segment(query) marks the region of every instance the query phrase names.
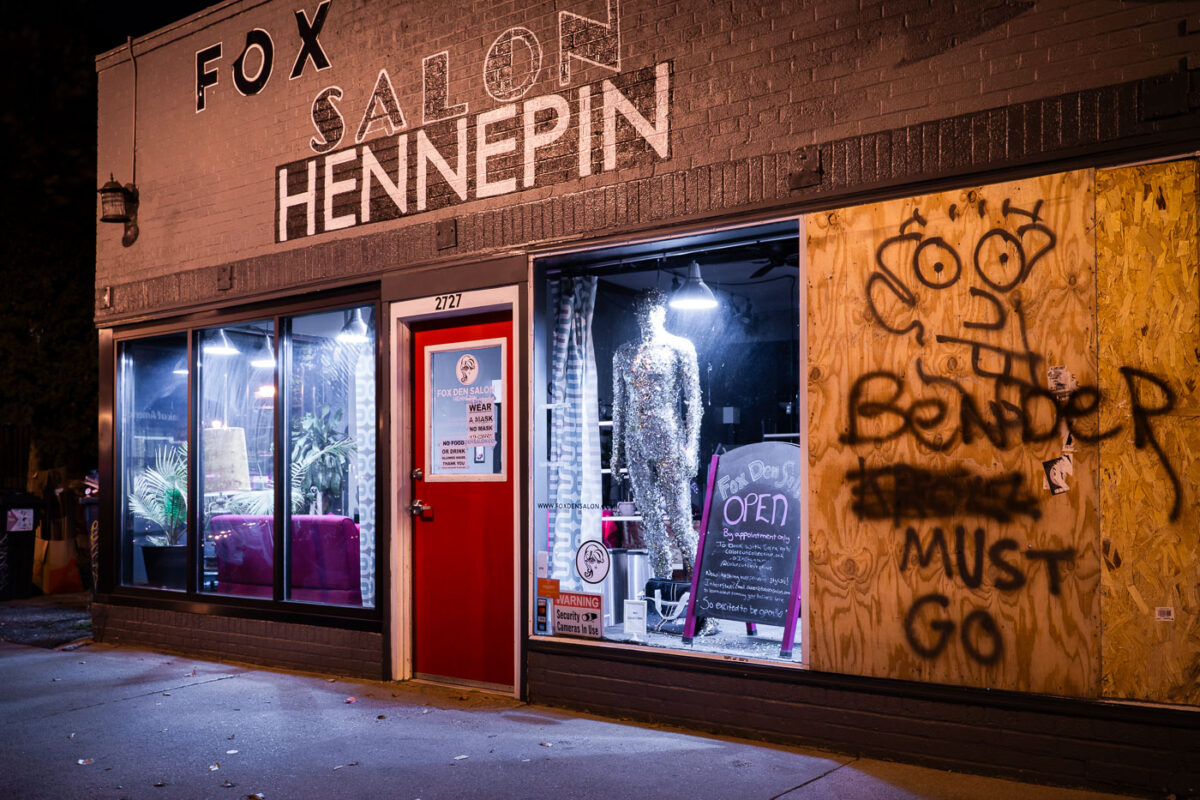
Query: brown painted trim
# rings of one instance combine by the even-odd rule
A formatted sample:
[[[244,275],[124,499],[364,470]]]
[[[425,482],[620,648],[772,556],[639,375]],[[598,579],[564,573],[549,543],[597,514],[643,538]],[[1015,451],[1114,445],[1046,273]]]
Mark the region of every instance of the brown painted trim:
[[[375,547],[375,608],[379,614],[379,620],[383,643],[381,679],[386,680],[391,677],[391,636],[393,615],[399,612],[391,604],[391,554],[393,526],[390,497],[392,478],[393,451],[391,433],[391,404],[393,393],[389,378],[392,336],[388,330],[389,317],[386,303],[378,299],[374,304],[376,319],[376,474],[375,519],[376,536]]]
[[[116,545],[114,496],[115,486],[115,351],[112,328],[101,328],[98,333],[99,354],[98,359],[99,376],[98,419],[98,473],[99,502],[98,509],[99,539],[98,571],[99,583],[96,592],[110,592],[119,582],[119,556]]]
[[[377,302],[379,296],[378,281],[359,282],[352,285],[341,286],[317,293],[293,289],[266,299],[233,298],[225,304],[193,307],[178,310],[174,315],[143,319],[114,326],[111,330],[118,341],[180,331],[188,329],[232,324],[242,321],[274,316],[285,316],[308,313],[346,305]]]
[[[484,289],[525,283],[528,273],[528,258],[521,253],[483,260],[464,260],[459,258],[456,262],[433,268],[423,268],[385,273],[381,278],[381,295],[384,302],[400,301],[447,293]]]

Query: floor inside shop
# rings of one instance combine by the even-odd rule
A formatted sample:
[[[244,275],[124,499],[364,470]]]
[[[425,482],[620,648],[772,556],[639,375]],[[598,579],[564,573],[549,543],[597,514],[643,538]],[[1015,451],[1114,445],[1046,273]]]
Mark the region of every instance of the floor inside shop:
[[[649,629],[644,637],[635,637],[626,633],[623,624],[608,625],[604,630],[605,641],[642,645],[658,648],[710,654],[745,659],[794,663],[801,663],[799,624],[795,633],[791,658],[782,658],[781,651],[784,629],[779,626],[758,625],[754,635],[748,634],[746,623],[737,621],[713,619],[717,630],[709,635],[695,637],[690,645],[684,644],[681,635],[654,631]]]

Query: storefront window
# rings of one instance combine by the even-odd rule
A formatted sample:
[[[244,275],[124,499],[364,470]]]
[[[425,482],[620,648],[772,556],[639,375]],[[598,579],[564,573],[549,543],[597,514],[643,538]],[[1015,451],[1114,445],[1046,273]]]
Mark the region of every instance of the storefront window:
[[[124,343],[119,350],[118,445],[120,460],[118,496],[122,498],[120,509],[121,577],[124,584],[181,590],[186,587],[187,502],[187,386],[187,334],[181,333]]]
[[[376,450],[375,341],[372,307],[361,307],[290,318],[290,363],[286,375],[289,428],[287,450],[290,468],[290,596],[293,600],[374,607]]]
[[[125,499],[121,525],[123,585],[187,590],[188,541],[194,542],[198,592],[210,595],[363,607],[375,607],[376,360],[374,307],[367,305],[309,314],[239,321],[192,332],[194,419],[189,439],[188,332],[124,343],[120,346],[119,405],[120,482]],[[288,555],[284,565],[275,556],[280,547]],[[195,469],[194,485],[189,487],[189,469]]]
[[[537,569],[534,634],[581,637],[766,660],[800,660],[799,624],[803,429],[800,401],[798,225],[791,220],[766,226],[548,257],[536,262],[540,312],[535,321],[535,386],[546,388],[536,397],[534,553]]]
[[[200,504],[199,528],[203,538],[203,570],[200,590],[271,599],[274,594],[274,551],[273,518],[275,506],[274,450],[275,432],[275,367],[274,322],[269,319],[245,322],[201,331],[197,333],[199,389],[197,496]]]

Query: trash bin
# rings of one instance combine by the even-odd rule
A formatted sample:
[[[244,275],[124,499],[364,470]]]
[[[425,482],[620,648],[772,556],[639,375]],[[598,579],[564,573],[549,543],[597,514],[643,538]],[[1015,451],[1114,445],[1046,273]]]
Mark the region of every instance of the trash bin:
[[[624,601],[639,599],[650,573],[648,551],[643,549],[612,548],[610,551],[611,565],[610,571],[602,587],[605,610],[605,625],[621,624],[624,620]]]
[[[99,551],[99,528],[98,524],[99,506],[99,498],[94,496],[84,496],[79,501],[80,513],[86,537],[88,559],[90,566],[90,582],[86,587],[94,593],[98,585]]]
[[[31,597],[34,554],[34,533],[42,512],[42,502],[35,495],[16,491],[0,491],[0,566],[0,601]]]

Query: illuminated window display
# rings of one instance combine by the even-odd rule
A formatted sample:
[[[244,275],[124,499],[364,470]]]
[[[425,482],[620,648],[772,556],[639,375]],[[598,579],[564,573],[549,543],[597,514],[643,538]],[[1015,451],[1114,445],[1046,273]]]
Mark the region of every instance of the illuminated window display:
[[[189,370],[189,331],[122,343],[119,379],[121,491],[125,498],[122,540],[123,585],[187,591],[189,542],[195,542],[196,590],[211,597],[251,598],[370,608],[375,606],[376,355],[373,305],[243,321],[190,331],[193,368]],[[274,556],[280,547],[289,557],[285,566]],[[195,399],[189,414],[189,376]]]
[[[546,388],[536,404],[533,545],[537,572],[534,635],[568,636],[771,660],[799,660],[797,613],[801,574],[798,568],[801,421],[799,403],[798,225],[792,220],[763,226],[547,257],[535,262],[540,291],[535,322],[534,386]],[[755,488],[770,477],[770,492]]]
[[[118,357],[118,438],[119,480],[124,500],[120,507],[121,577],[123,584],[180,590],[186,589],[186,549],[188,522],[188,457],[187,440],[188,344],[185,332],[122,343]]]

